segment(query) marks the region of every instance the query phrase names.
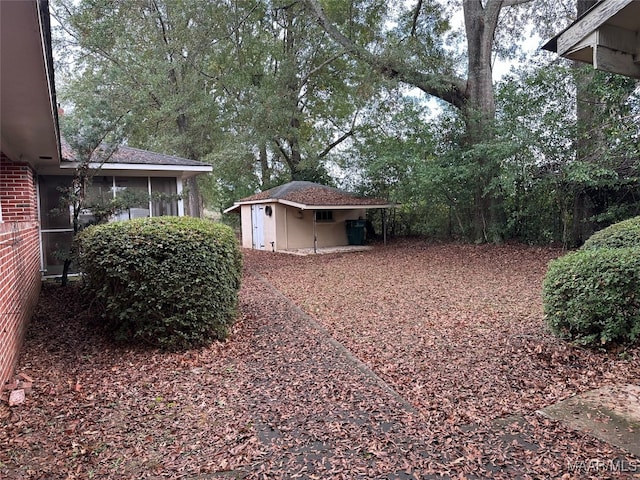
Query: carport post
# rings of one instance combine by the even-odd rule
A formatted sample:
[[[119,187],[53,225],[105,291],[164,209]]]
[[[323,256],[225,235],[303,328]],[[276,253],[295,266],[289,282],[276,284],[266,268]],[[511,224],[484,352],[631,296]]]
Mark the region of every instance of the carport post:
[[[382,211],[382,215],[383,233],[383,243],[386,247],[387,242],[386,235],[386,213],[387,209],[385,207]]]
[[[318,253],[317,252],[317,243],[316,224],[316,211],[314,210],[312,211],[313,221],[313,236],[314,254]]]

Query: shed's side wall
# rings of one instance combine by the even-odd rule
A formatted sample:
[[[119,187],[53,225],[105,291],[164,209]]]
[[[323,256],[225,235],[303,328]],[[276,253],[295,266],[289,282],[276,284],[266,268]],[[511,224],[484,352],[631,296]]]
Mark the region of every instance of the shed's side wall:
[[[27,325],[37,302],[41,284],[40,271],[40,251],[37,214],[37,200],[34,173],[29,165],[11,161],[0,153],[0,206],[2,213],[2,220],[0,224],[0,379],[2,383],[9,379],[13,372],[22,344]]]
[[[290,212],[287,211],[287,206],[280,204],[274,204],[275,234],[275,251],[286,250],[287,248],[287,223],[289,218]]]
[[[333,213],[334,222],[316,222],[316,229],[319,248],[325,247],[342,246],[348,245],[348,240],[346,230],[346,220],[355,220],[359,218],[365,218],[365,209],[357,210],[334,210]]]
[[[261,205],[265,208],[269,205],[272,209],[272,216],[264,216],[264,230],[265,250],[270,251],[294,250],[304,248],[313,248],[314,244],[313,225],[314,210],[303,210],[278,203]],[[345,220],[353,220],[365,217],[366,209],[339,210],[335,209],[333,213],[333,222],[316,222],[317,247],[321,248],[348,245]],[[243,248],[252,248],[253,231],[251,205],[241,205],[241,232]]]
[[[313,218],[314,212],[310,210],[302,211],[292,207],[285,207],[287,210],[285,217],[286,221],[285,247],[281,249],[313,248],[314,244],[313,239]],[[365,209],[358,209],[356,210],[333,210],[333,222],[316,222],[317,247],[321,248],[326,247],[343,246],[348,245],[345,220],[353,220],[365,217]]]
[[[251,206],[249,205],[241,205],[241,232],[242,248],[252,248],[252,229]]]
[[[270,251],[276,251],[277,237],[277,213],[276,204],[265,204],[264,207],[271,207],[271,215],[269,216],[265,214],[265,209],[260,213],[264,216],[264,230],[265,250]]]
[[[309,248],[313,247],[313,230],[312,219],[313,212],[300,210],[292,207],[284,207],[287,209],[286,216],[287,221],[286,230],[286,249],[289,250],[303,248]]]

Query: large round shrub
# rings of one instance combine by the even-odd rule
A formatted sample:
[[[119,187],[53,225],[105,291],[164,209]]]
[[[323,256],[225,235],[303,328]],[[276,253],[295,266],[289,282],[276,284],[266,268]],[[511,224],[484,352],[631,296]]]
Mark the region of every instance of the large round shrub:
[[[156,217],[109,223],[88,228],[79,235],[80,267],[85,276],[88,295],[95,301],[115,338],[138,341],[171,350],[204,345],[215,339],[226,338],[229,327],[236,318],[241,277],[242,259],[235,235],[229,227],[204,220],[187,217]]]
[[[606,345],[610,343],[623,343],[636,341],[640,336],[640,251],[636,248],[601,248],[590,250],[582,250],[570,253],[551,262],[543,286],[543,299],[547,323],[555,333],[561,337],[583,345]]]
[[[603,248],[618,248],[633,247],[640,248],[640,216],[616,223],[593,234],[584,244],[582,248],[584,250]]]

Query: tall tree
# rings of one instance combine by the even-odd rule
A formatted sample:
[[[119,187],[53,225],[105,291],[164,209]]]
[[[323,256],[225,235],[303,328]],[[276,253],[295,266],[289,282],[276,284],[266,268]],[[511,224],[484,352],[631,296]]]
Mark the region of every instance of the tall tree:
[[[241,33],[234,38],[233,51],[220,67],[225,70],[225,89],[230,112],[235,110],[234,125],[244,125],[244,133],[235,130],[233,135],[244,135],[259,161],[263,184],[268,184],[271,175],[281,181],[283,172],[290,178],[320,179],[325,176],[323,162],[335,149],[353,136],[359,110],[370,94],[372,80],[366,69],[345,54],[342,48],[327,39],[326,33],[307,15],[299,2],[264,1],[255,3],[260,7],[253,11],[250,20],[230,27]],[[369,32],[362,29],[358,35]]]
[[[595,146],[599,141],[598,129],[596,124],[598,101],[589,91],[588,87],[594,76],[592,70],[586,71],[581,63],[574,61],[574,68],[581,70],[576,77],[576,112],[579,128],[575,139],[577,160],[594,161]],[[591,202],[583,188],[577,188],[574,197],[571,239],[571,245],[580,245],[593,233],[592,226],[586,221],[591,215]],[[576,0],[577,17],[579,17],[587,11],[595,4],[597,0]]]
[[[239,180],[268,187],[274,179],[323,175],[322,163],[336,147],[352,136],[359,106],[367,99],[361,84],[371,78],[339,46],[327,41],[325,32],[306,15],[298,2],[255,0],[204,2],[197,0],[137,0],[125,1],[85,0],[78,2],[55,0],[54,13],[64,31],[60,50],[66,53],[73,68],[63,91],[72,103],[90,91],[97,97],[107,97],[127,113],[127,142],[134,145],[216,163],[215,172],[238,172],[236,166],[251,170],[251,174],[219,179],[219,184],[236,184]]]
[[[582,244],[575,239],[576,222],[575,207],[587,196],[589,211],[579,226],[582,232],[587,228],[598,228],[640,213],[637,188],[638,126],[634,119],[638,111],[637,95],[629,95],[633,82],[623,77],[594,71],[591,67],[574,68],[567,61],[550,65],[544,62],[523,67],[502,80],[497,92],[497,129],[490,150],[499,154],[502,166],[500,180],[501,189],[505,194],[508,232],[509,236],[532,242],[560,241],[568,247]],[[576,114],[576,95],[587,74],[589,95],[597,100],[587,123],[598,130],[595,134],[585,129],[585,119]],[[582,155],[576,147],[585,134],[593,139]]]
[[[68,78],[63,81],[62,95],[72,106],[82,100],[87,104],[106,100],[126,119],[125,130],[127,140],[130,144],[198,160],[210,149],[210,126],[216,117],[215,96],[200,94],[207,89],[207,82],[194,66],[207,61],[212,41],[203,35],[190,36],[192,25],[212,25],[208,15],[213,12],[206,4],[199,6],[187,1],[102,1],[69,2],[62,0],[53,4],[53,15],[58,21],[59,29],[57,37],[59,52],[64,53],[70,69]],[[190,182],[188,204],[192,214],[198,215],[197,185]]]
[[[312,14],[335,41],[357,58],[369,64],[382,75],[418,88],[428,95],[436,97],[458,110],[464,121],[466,129],[465,142],[473,153],[473,146],[492,137],[495,117],[495,102],[493,80],[493,61],[496,54],[510,51],[509,46],[498,44],[500,22],[509,17],[508,25],[511,35],[517,35],[519,25],[522,33],[525,19],[521,5],[530,4],[532,0],[462,0],[466,49],[466,66],[464,75],[457,72],[455,62],[446,50],[438,47],[437,29],[444,21],[440,16],[437,2],[417,0],[410,15],[405,15],[404,39],[411,39],[413,51],[404,50],[401,55],[394,55],[392,49],[385,49],[381,52],[370,51],[367,45],[360,44],[340,29],[339,22],[332,20],[319,0],[303,0]],[[498,240],[501,218],[501,193],[491,189],[499,170],[485,155],[476,155],[477,179],[475,187],[473,225],[475,241]],[[529,6],[529,21],[549,12],[549,7],[533,9]],[[423,30],[417,27],[421,22],[431,27]],[[513,36],[502,41],[515,42]],[[430,52],[426,56],[421,52]]]
[[[602,101],[595,96],[593,89],[589,87],[593,83],[596,73],[591,69],[585,69],[583,64],[579,62],[574,62],[574,66],[577,70],[576,81],[576,112],[578,123],[578,128],[575,140],[577,160],[593,164],[597,163],[598,151],[600,151],[604,142],[602,132],[597,123],[602,117]],[[574,197],[571,238],[571,245],[581,245],[593,232],[593,226],[589,219],[593,214],[592,209],[593,205],[588,193],[581,185],[576,185]],[[595,0],[576,0],[577,17],[581,16],[598,2]]]

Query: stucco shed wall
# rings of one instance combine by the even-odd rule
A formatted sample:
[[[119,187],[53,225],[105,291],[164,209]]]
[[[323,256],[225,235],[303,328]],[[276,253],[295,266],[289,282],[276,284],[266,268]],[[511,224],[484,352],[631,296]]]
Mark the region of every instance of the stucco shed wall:
[[[278,237],[277,250],[289,250],[303,248],[313,248],[314,244],[313,231],[313,222],[314,210],[300,210],[290,206],[279,205],[278,212]],[[345,221],[365,217],[365,209],[356,209],[354,210],[333,210],[333,222],[316,222],[317,244],[318,248],[348,245],[346,232]]]
[[[261,207],[260,215],[262,215],[264,228],[264,249],[268,251],[280,251],[314,247],[314,229],[313,224],[314,210],[304,210],[279,203],[253,204]],[[333,221],[326,222],[320,221],[316,222],[317,248],[348,245],[345,222],[365,217],[366,209],[334,209],[333,214]],[[253,229],[251,205],[241,205],[241,243],[243,248],[253,248]],[[268,205],[272,210],[271,216],[265,215],[264,210]]]
[[[252,248],[252,226],[251,209],[251,205],[241,205],[241,230],[242,248]]]

